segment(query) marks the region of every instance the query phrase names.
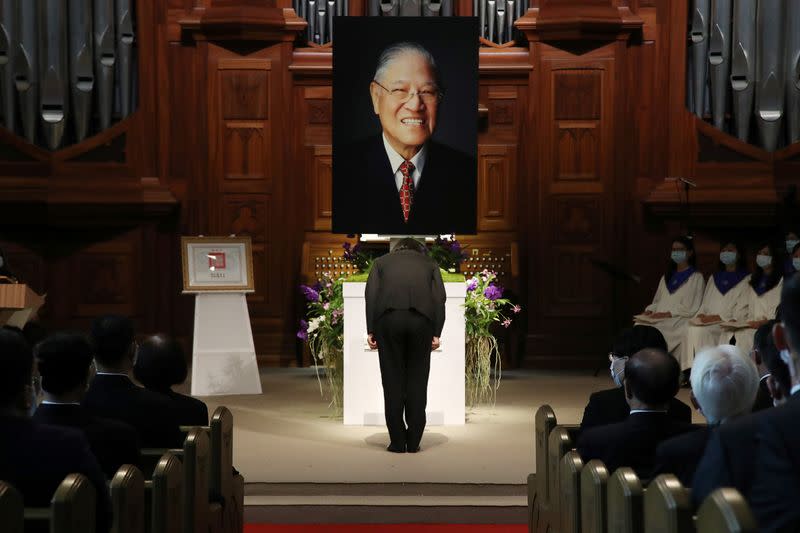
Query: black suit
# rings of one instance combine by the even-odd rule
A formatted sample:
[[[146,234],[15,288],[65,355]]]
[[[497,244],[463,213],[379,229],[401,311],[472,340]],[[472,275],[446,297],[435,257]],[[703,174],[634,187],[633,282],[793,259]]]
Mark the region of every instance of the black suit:
[[[594,459],[601,459],[611,473],[621,466],[632,467],[640,478],[650,478],[654,466],[656,449],[658,444],[672,437],[693,430],[691,424],[674,420],[662,412],[631,413],[624,422],[591,428],[581,433],[576,447],[584,463]]]
[[[422,436],[426,422],[427,385],[430,367],[431,338],[440,336],[444,325],[446,295],[439,268],[431,259],[415,251],[403,250],[380,257],[374,263],[367,282],[365,297],[368,332],[374,335],[378,345],[385,404],[385,415],[393,449],[416,451]],[[403,420],[404,409],[408,430]]]
[[[760,380],[759,386],[752,410],[752,413],[773,407],[773,399],[767,386],[767,377],[765,377]]]
[[[160,391],[159,393],[164,395],[169,401],[171,405],[179,424],[183,426],[207,426],[209,423],[208,409],[205,403],[196,398],[178,393],[171,390],[166,391]]]
[[[759,531],[766,532],[780,531],[793,532],[800,530],[800,445],[800,393],[795,393],[790,399],[787,405],[763,412],[758,417],[758,424],[754,480],[750,502],[759,524]]]
[[[475,158],[435,141],[428,141],[425,162],[418,185],[415,189],[408,222],[404,220],[398,189],[382,137],[379,135],[337,150],[334,157],[333,228],[334,233],[375,233],[409,235],[414,234],[459,233],[474,234],[476,230],[476,204],[477,168]]]
[[[760,413],[745,416],[724,424],[711,433],[703,454],[697,465],[692,485],[692,498],[695,508],[699,506],[711,492],[721,487],[734,487],[748,500],[755,472],[756,436]]]
[[[76,429],[45,425],[22,417],[0,416],[0,479],[6,481],[22,493],[25,507],[49,507],[55,490],[68,474],[77,473],[85,475],[94,486],[97,492],[96,521],[98,533],[109,529],[110,500],[104,475],[83,434]]]
[[[581,431],[593,427],[606,425],[624,421],[629,416],[630,408],[626,400],[624,387],[616,387],[593,393],[590,397],[581,422]],[[670,403],[668,413],[671,418],[678,421],[691,423],[691,411],[690,407],[676,398],[673,398]]]
[[[183,436],[180,430],[176,415],[168,399],[159,394],[137,386],[127,376],[99,374],[92,380],[83,402],[88,411],[96,416],[118,420],[133,426],[139,436],[140,445],[144,448],[178,448],[183,446]]]
[[[108,479],[112,478],[122,464],[139,465],[140,455],[138,441],[138,435],[132,426],[115,420],[96,417],[92,415],[82,406],[73,404],[52,404],[44,403],[39,405],[33,417],[34,420],[43,424],[72,427],[81,430],[88,440],[92,451]]]
[[[663,442],[656,449],[656,457],[655,466],[652,473],[653,477],[663,473],[670,473],[675,475],[680,481],[684,487],[691,487],[697,466],[704,452],[707,443],[715,428],[707,426],[702,426],[694,431],[679,435]]]

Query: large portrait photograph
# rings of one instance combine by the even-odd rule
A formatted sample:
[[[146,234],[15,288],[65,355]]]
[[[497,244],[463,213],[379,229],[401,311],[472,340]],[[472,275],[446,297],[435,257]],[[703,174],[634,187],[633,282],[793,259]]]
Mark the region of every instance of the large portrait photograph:
[[[476,18],[442,17],[340,17],[335,20],[336,42],[333,59],[333,233],[395,235],[474,234],[476,230],[478,91],[478,28]]]

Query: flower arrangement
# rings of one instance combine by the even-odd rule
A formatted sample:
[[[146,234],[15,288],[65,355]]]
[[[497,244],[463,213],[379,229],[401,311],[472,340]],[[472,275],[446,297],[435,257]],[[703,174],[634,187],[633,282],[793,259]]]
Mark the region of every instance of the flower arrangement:
[[[467,281],[467,296],[465,301],[466,343],[466,391],[468,405],[473,406],[478,403],[490,401],[494,404],[501,377],[501,359],[499,355],[497,341],[490,329],[493,324],[498,323],[507,328],[511,325],[512,319],[509,313],[516,314],[521,313],[521,306],[512,304],[509,299],[503,298],[504,289],[498,284],[496,272],[485,270]],[[494,356],[494,379],[492,379],[492,356]]]
[[[321,393],[323,394],[322,382],[319,377],[319,367],[324,366],[327,380],[327,388],[331,398],[330,404],[338,415],[342,412],[343,378],[343,335],[344,331],[342,286],[343,278],[334,279],[327,273],[323,273],[322,279],[312,286],[301,285],[300,288],[306,299],[306,315],[309,321],[301,320],[297,337],[307,342],[312,355]]]
[[[468,257],[463,250],[461,245],[454,235],[451,235],[449,239],[444,239],[437,237],[429,250],[429,256],[444,270],[450,272],[456,272],[461,262]]]

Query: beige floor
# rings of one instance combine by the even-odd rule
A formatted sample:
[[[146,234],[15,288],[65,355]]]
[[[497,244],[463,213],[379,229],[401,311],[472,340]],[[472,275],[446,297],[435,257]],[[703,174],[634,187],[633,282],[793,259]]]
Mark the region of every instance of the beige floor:
[[[348,427],[330,416],[326,401],[321,398],[313,369],[267,369],[262,371],[263,394],[256,396],[205,397],[210,412],[218,405],[225,405],[233,411],[235,423],[234,441],[235,465],[250,483],[425,483],[524,484],[528,474],[534,471],[533,415],[539,406],[549,402],[561,423],[578,423],[590,392],[612,386],[606,372],[595,378],[589,373],[530,371],[505,371],[495,407],[478,407],[469,413],[465,426],[432,426],[427,429],[422,442],[422,454],[393,454],[385,451],[389,435],[384,427]],[[681,398],[687,402],[689,390],[681,389]]]

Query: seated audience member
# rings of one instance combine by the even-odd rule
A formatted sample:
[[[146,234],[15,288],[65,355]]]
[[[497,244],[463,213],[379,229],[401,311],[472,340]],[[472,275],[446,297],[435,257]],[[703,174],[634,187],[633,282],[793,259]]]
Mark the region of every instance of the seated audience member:
[[[122,464],[139,464],[138,436],[134,428],[127,424],[114,420],[94,417],[80,403],[84,396],[92,373],[92,346],[85,337],[79,334],[61,333],[52,336],[39,343],[34,351],[41,379],[43,398],[33,417],[35,421],[47,424],[73,427],[82,431],[88,440],[92,451],[100,464],[107,478],[111,479]]]
[[[625,362],[635,353],[646,348],[654,348],[666,351],[667,345],[661,332],[652,326],[638,325],[623,330],[615,342],[609,355],[611,376],[617,387],[596,392],[591,395],[585,408],[581,425],[582,431],[591,427],[605,425],[624,421],[631,410],[626,398],[623,386]],[[676,398],[671,398],[668,413],[671,418],[687,422],[691,422],[691,408]]]
[[[709,348],[697,354],[691,372],[692,399],[700,413],[706,418],[708,425],[662,442],[656,450],[656,465],[653,476],[663,473],[674,473],[685,487],[691,486],[694,473],[705,449],[708,439],[717,426],[726,423],[750,412],[759,384],[758,373],[754,362],[733,345],[721,345],[714,348]]]
[[[711,434],[702,457],[697,466],[692,486],[692,500],[697,508],[713,490],[722,487],[735,487],[747,500],[751,489],[755,472],[756,436],[759,418],[768,411],[755,412],[737,419],[721,426]],[[785,404],[790,394],[791,380],[788,367],[781,359],[777,349],[771,341],[772,336],[770,332],[768,345],[772,347],[756,353],[761,363],[766,369],[768,377],[762,382],[767,384],[772,404],[777,407]],[[761,328],[768,328],[772,326],[765,325]]]
[[[659,321],[653,325],[659,329],[666,339],[669,353],[673,354],[679,362],[682,371],[691,367],[691,358],[685,343],[688,323],[697,313],[702,303],[706,284],[703,275],[695,269],[696,260],[693,239],[681,236],[674,239],[672,244],[670,258],[665,275],[660,280],[652,303],[645,308],[644,315]]]
[[[794,254],[800,247],[800,232],[793,229],[786,232],[785,237],[785,244],[787,256],[784,265],[784,275],[788,277],[792,275],[795,271],[800,271],[800,265],[797,261],[793,261],[794,257],[798,257]]]
[[[743,248],[734,242],[722,240],[720,246],[718,269],[709,279],[699,311],[687,327],[686,348],[686,355],[691,359],[703,349],[727,343],[731,337],[731,331],[724,331],[719,322],[735,321],[742,322],[747,318],[748,312],[749,274],[746,267],[746,260]]]
[[[96,319],[92,325],[91,334],[95,351],[94,355],[97,373],[91,382],[83,401],[83,405],[96,416],[118,420],[133,426],[139,436],[139,443],[144,448],[182,447],[183,437],[169,400],[161,395],[135,385],[128,376],[132,368],[135,350],[133,326],[130,320],[122,316],[108,315]]]
[[[783,272],[779,262],[780,254],[772,244],[766,244],[759,248],[756,260],[757,266],[750,279],[750,287],[748,293],[748,314],[746,319],[747,327],[733,330],[736,345],[744,353],[749,353],[754,343],[754,335],[757,328],[768,321],[776,318],[777,307],[780,302],[781,289],[783,284]]]
[[[170,387],[183,383],[187,377],[187,367],[183,350],[178,342],[163,335],[154,335],[142,342],[139,348],[133,370],[134,376],[144,387],[167,397],[172,404],[172,408],[180,425],[189,426],[208,426],[208,410],[206,404],[198,399],[175,392]]]
[[[626,397],[631,408],[630,414],[623,422],[591,428],[581,433],[576,447],[584,462],[594,459],[601,459],[611,473],[621,466],[631,466],[641,478],[648,478],[654,465],[655,451],[658,444],[674,436],[693,430],[692,424],[674,420],[668,416],[667,411],[670,401],[679,390],[680,366],[676,359],[664,351],[656,349],[644,349],[635,354],[626,362],[624,384]]]
[[[796,274],[798,272],[800,272],[800,244],[794,245],[794,247],[787,261],[788,265],[791,269],[790,271],[787,266],[786,276],[789,277]]]
[[[32,375],[33,367],[33,358],[30,348],[20,335],[0,328],[0,429],[0,478],[15,487],[22,495],[25,507],[48,507],[55,491],[64,478],[71,473],[79,473],[85,475],[95,487],[97,494],[96,530],[100,532],[108,531],[110,504],[105,477],[84,436],[78,430],[41,424],[30,419],[28,415],[33,399]]]
[[[783,361],[787,363],[791,378],[791,395],[784,406],[766,411],[758,416],[757,447],[754,483],[750,496],[750,503],[759,524],[759,532],[800,531],[800,431],[800,335],[800,276],[792,276],[784,285],[781,298],[781,322],[775,325],[773,332],[774,341]]]
[[[774,359],[779,357],[778,351],[774,344],[772,337],[772,330],[774,325],[778,321],[772,320],[758,327],[754,336],[754,346],[750,353],[752,359],[757,366],[760,378],[760,382],[758,392],[755,399],[752,411],[756,412],[773,406],[773,397],[768,384],[768,379],[770,375],[769,369],[764,360],[770,358]],[[788,390],[784,392],[788,395]]]

